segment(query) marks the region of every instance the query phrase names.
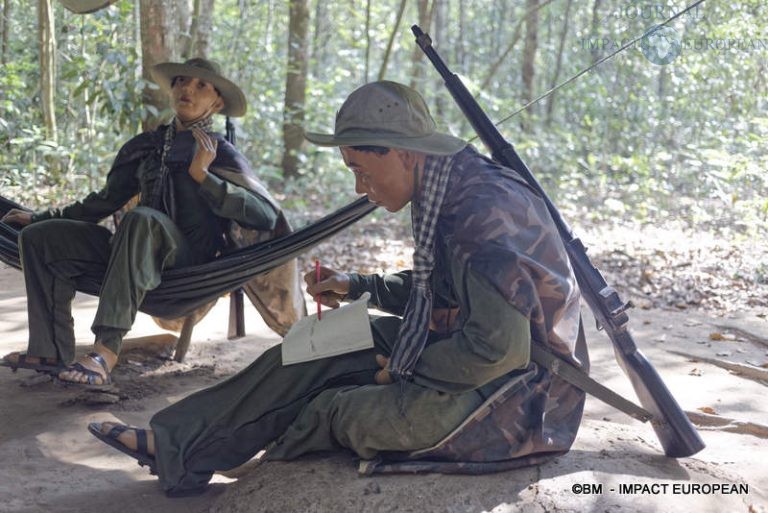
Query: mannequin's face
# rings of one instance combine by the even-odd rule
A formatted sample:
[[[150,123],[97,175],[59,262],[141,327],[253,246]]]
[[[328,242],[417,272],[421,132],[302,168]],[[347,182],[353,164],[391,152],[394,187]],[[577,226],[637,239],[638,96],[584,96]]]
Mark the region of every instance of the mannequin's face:
[[[220,111],[224,107],[224,102],[212,84],[198,78],[179,76],[174,79],[171,94],[172,107],[176,114],[178,119],[185,123],[190,123],[209,116]]]
[[[423,160],[423,155],[416,152],[391,148],[387,153],[382,155],[372,152],[355,150],[351,147],[341,147],[341,152],[345,163],[355,175],[355,191],[360,194],[367,194],[370,201],[392,212],[398,211],[410,202],[415,192],[415,175],[421,167],[419,163]]]

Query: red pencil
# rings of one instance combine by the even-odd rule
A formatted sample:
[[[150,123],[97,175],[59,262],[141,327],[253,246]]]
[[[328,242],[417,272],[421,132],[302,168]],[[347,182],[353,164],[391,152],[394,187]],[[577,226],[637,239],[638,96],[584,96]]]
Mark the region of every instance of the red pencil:
[[[321,274],[320,273],[320,263],[318,259],[315,260],[315,265],[316,283],[319,283]],[[320,321],[322,316],[321,311],[320,295],[318,294],[315,299],[317,306],[317,313],[318,321]]]

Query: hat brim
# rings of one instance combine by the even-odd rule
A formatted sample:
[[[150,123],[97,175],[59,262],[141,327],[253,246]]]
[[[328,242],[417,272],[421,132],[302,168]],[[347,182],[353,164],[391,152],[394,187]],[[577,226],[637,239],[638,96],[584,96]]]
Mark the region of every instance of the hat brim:
[[[116,2],[118,0],[60,0],[64,7],[76,14],[88,14],[99,10]]]
[[[364,146],[368,145],[416,151],[428,154],[445,156],[454,154],[463,149],[468,144],[464,140],[450,135],[437,132],[424,136],[412,137],[406,137],[393,134],[379,133],[353,133],[337,135],[333,134],[325,134],[310,132],[305,132],[304,137],[309,141],[320,146]]]
[[[201,79],[212,84],[219,92],[225,104],[220,114],[232,117],[240,117],[246,114],[247,104],[244,94],[237,85],[212,71],[200,67],[187,65],[180,63],[161,63],[152,67],[151,72],[154,79],[163,90],[170,92],[173,78],[183,76]]]

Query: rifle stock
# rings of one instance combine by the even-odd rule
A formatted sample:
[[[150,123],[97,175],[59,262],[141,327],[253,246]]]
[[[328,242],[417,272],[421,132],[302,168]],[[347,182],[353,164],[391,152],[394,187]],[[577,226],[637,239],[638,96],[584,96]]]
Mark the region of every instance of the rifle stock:
[[[616,291],[608,285],[599,271],[592,264],[586,254],[586,249],[580,240],[574,237],[571,230],[536,179],[509,142],[505,140],[464,85],[457,75],[453,74],[431,45],[431,39],[416,25],[411,27],[417,42],[443,79],[446,86],[482,141],[489,149],[494,160],[516,171],[544,200],[567,250],[582,295],[589,306],[598,323],[606,332],[612,343],[617,361],[629,378],[642,406],[653,415],[651,422],[667,457],[685,457],[696,453],[705,447],[703,441],[675,400],[652,365],[637,347],[627,327],[629,318],[626,312],[632,305],[622,301]]]

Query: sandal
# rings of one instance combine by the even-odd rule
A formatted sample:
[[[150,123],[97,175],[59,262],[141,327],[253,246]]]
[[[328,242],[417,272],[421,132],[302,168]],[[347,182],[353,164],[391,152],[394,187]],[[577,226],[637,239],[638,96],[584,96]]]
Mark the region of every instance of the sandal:
[[[56,359],[44,357],[39,357],[39,362],[37,363],[28,362],[27,359],[28,355],[25,353],[19,353],[17,362],[8,361],[5,357],[0,360],[0,366],[10,367],[14,373],[19,369],[24,369],[33,370],[46,373],[57,374],[65,369],[66,367],[63,363]]]
[[[89,432],[106,444],[131,457],[137,460],[140,466],[148,466],[152,475],[157,475],[155,457],[148,453],[147,438],[147,430],[133,427],[122,424],[117,424],[110,429],[107,433],[102,433],[102,423],[94,423],[88,425]],[[118,440],[119,435],[129,430],[133,430],[136,434],[137,444],[137,450],[131,449]]]
[[[76,371],[85,375],[87,380],[86,382],[71,381],[57,377],[58,382],[67,386],[71,385],[91,387],[96,386],[104,386],[112,384],[112,378],[107,364],[104,358],[98,352],[92,352],[85,355],[101,366],[105,372],[104,376],[98,372],[90,369],[86,367],[79,362],[77,362],[60,370],[60,372]],[[102,383],[97,383],[97,379],[101,379]]]

